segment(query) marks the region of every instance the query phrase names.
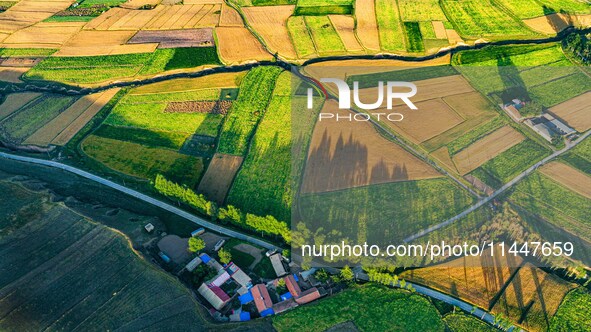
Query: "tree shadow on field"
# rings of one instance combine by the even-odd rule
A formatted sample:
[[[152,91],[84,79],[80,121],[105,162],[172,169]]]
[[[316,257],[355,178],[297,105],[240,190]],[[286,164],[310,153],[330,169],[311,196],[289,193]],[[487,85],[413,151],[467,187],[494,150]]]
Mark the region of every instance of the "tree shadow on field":
[[[509,56],[505,54],[501,54],[497,59],[497,67],[498,73],[503,83],[504,88],[500,95],[503,104],[511,103],[513,99],[520,99],[527,102],[531,100],[529,93],[528,93],[526,84],[521,77],[518,67],[517,67]]]
[[[553,8],[543,5],[543,11],[546,18],[548,22],[554,31],[558,33],[563,30],[567,27],[573,25],[573,21],[571,15],[560,9],[560,13],[556,12]]]

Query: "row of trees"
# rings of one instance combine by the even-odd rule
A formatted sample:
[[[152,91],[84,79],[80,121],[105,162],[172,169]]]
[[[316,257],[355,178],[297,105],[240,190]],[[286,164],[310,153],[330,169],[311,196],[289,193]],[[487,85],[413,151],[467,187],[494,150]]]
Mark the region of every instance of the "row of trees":
[[[406,289],[412,292],[415,291],[414,287],[403,279],[399,279],[397,275],[392,275],[389,273],[383,272],[378,269],[372,268],[364,268],[368,275],[370,281],[383,284],[389,286],[399,287],[403,289]]]
[[[575,33],[573,33],[563,40],[562,44],[564,49],[573,53],[579,60],[585,64],[591,64],[591,43],[588,37]]]
[[[286,243],[290,243],[291,239],[291,234],[289,226],[284,222],[278,220],[272,216],[259,216],[249,213],[245,213],[239,209],[231,205],[219,208],[216,203],[208,200],[204,195],[200,194],[185,186],[180,185],[167,179],[163,175],[158,174],[153,184],[156,191],[165,196],[176,200],[180,203],[186,204],[200,213],[209,217],[213,220],[219,220],[225,223],[229,223],[242,228],[257,232],[282,238]]]

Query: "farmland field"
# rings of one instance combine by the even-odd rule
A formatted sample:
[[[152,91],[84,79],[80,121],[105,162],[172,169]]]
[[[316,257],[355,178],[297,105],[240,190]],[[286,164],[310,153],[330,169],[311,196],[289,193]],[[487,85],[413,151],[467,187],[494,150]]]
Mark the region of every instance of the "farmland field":
[[[536,172],[517,184],[509,199],[527,210],[568,231],[579,236],[587,241],[591,240],[591,219],[587,212],[591,210],[591,199],[581,195],[567,188],[543,174]]]
[[[315,46],[303,16],[293,16],[288,19],[287,25],[290,35],[299,58],[303,58],[308,57],[315,54],[316,52]]]
[[[353,13],[353,0],[297,0],[295,12],[296,15],[308,15],[319,16],[331,14],[343,14],[348,15]]]
[[[16,93],[14,94],[8,94],[3,100],[0,104],[0,121],[1,121],[28,103],[42,95],[39,93]]]
[[[549,331],[583,331],[591,329],[591,322],[589,318],[591,314],[591,293],[583,288],[579,288],[570,292],[564,299],[554,317],[552,318]]]
[[[497,38],[509,35],[522,36],[531,36],[535,34],[518,21],[502,10],[494,3],[490,0],[481,1],[475,0],[442,0],[442,8],[460,35],[465,38],[471,38],[475,39],[488,37]]]
[[[331,22],[327,16],[306,16],[304,19],[316,46],[317,51],[320,55],[344,53],[345,49],[344,45]]]
[[[390,330],[413,331],[419,329],[423,331],[445,331],[445,326],[439,314],[433,305],[426,299],[418,295],[374,285],[366,285],[349,289],[336,295],[296,309],[273,318],[273,326],[279,331],[291,331],[295,329],[309,331],[324,331],[335,325],[349,321],[353,321],[356,327],[361,331],[383,331]]]
[[[1,200],[0,207],[6,217],[0,223],[0,242],[3,248],[3,264],[10,264],[11,270],[0,270],[0,308],[3,318],[0,322],[0,330],[71,330],[78,327],[84,330],[91,330],[99,326],[114,330],[118,328],[147,329],[183,318],[178,328],[207,325],[189,291],[175,279],[150,265],[132,249],[129,240],[118,232],[84,218],[62,205],[49,203],[46,196],[28,192],[16,185],[3,182],[0,186],[0,192],[3,197],[19,197],[19,206],[8,200]]]
[[[580,170],[588,175],[591,175],[591,140],[586,139],[566,154],[562,156],[562,160],[574,167]]]
[[[540,169],[541,173],[549,177],[553,180],[587,198],[591,199],[591,177],[576,169],[560,162],[551,162]]]
[[[249,72],[241,83],[239,95],[225,119],[220,136],[218,149],[217,153],[222,153],[243,156],[246,152],[251,138],[268,105],[269,100],[275,85],[276,78],[280,73],[282,69],[275,67],[256,67]]]
[[[448,21],[440,6],[439,1],[435,0],[398,0],[398,5],[400,9],[400,15],[402,20],[406,22],[413,21],[429,22],[430,21]]]
[[[347,50],[351,52],[360,51],[364,51],[360,44],[355,35],[354,31],[355,25],[355,21],[353,17],[346,16],[342,15],[330,15],[329,18],[332,24],[336,30],[344,45]]]
[[[403,30],[401,24],[398,9],[394,0],[375,0],[375,8],[380,41],[381,49],[388,51],[405,51],[406,49],[404,42]]]
[[[236,174],[242,164],[243,157],[224,154],[214,154],[200,183],[198,188],[199,192],[203,193],[211,200],[216,202],[221,205],[225,201],[227,193],[230,189]]]
[[[444,321],[452,332],[463,332],[467,331],[476,332],[494,332],[498,331],[496,328],[483,322],[472,316],[469,316],[465,314],[457,314],[449,314],[444,317]]]
[[[287,22],[294,10],[294,6],[267,6],[262,7],[246,7],[242,9],[248,22],[263,38],[271,50],[291,59],[297,58],[296,52],[292,43],[287,26]]]
[[[223,61],[227,64],[241,63],[256,60],[270,60],[272,57],[263,47],[259,41],[255,38],[249,30],[243,27],[237,27],[219,27],[215,30],[219,48],[219,53]]]
[[[284,72],[279,77],[268,107],[252,139],[252,143],[247,156],[234,182],[228,197],[228,203],[246,211],[259,215],[271,215],[283,221],[289,221],[291,216],[290,212],[292,199],[290,175],[291,157],[291,102],[290,92],[291,90],[290,73]]]
[[[473,203],[472,197],[466,192],[458,188],[451,179],[444,178],[384,183],[329,192],[302,195],[299,200],[300,212],[304,221],[309,222],[322,220],[321,224],[325,231],[334,229],[347,234],[363,234],[367,230],[380,230],[380,235],[373,232],[367,232],[367,243],[381,244],[385,238],[389,241],[401,241],[406,237],[418,231],[457,214]],[[393,209],[384,208],[395,201],[399,208]]]
[[[166,177],[183,183],[192,187],[196,185],[200,177],[203,170],[203,162],[201,158],[179,153],[178,151],[162,148],[146,146],[140,144],[124,141],[105,138],[93,135],[85,139],[81,147],[85,154],[99,161],[109,168],[125,174],[147,180],[153,180],[158,173],[166,176]]]
[[[566,122],[570,126],[579,132],[583,132],[591,128],[591,115],[588,110],[588,106],[591,102],[591,92],[587,92],[579,96],[566,101],[551,108],[548,111]]]
[[[540,160],[544,157],[550,154],[550,150],[541,146],[530,139],[527,139],[522,142],[501,153],[494,158],[488,161],[471,173],[473,175],[481,180],[491,187],[496,188],[507,182],[536,162]]]
[[[0,132],[8,140],[15,143],[21,143],[38,129],[42,127],[65,110],[76,101],[76,97],[55,95],[47,94],[27,104],[17,112],[0,122]]]
[[[418,22],[404,22],[403,25],[406,36],[407,45],[406,45],[408,52],[420,52],[424,51],[424,46],[422,33]]]
[[[371,0],[356,0],[355,2],[357,25],[356,27],[357,33],[364,46],[369,49],[377,51],[380,50],[380,38],[376,16],[376,10],[375,1]]]

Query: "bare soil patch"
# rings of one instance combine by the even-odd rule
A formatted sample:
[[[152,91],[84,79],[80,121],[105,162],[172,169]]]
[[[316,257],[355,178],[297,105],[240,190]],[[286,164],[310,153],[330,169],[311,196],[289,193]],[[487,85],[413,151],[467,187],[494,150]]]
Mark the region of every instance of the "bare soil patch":
[[[158,31],[153,31],[143,30],[134,35],[128,42],[128,44],[159,43],[158,48],[194,47],[199,47],[212,46],[214,43],[213,32],[213,28],[203,28],[199,29],[174,30]]]
[[[243,157],[224,154],[216,153],[212,158],[206,171],[198,187],[198,191],[202,193],[212,200],[222,205],[232,184],[234,178],[243,161]]]
[[[302,191],[306,193],[313,193],[337,190],[367,185],[400,181],[415,180],[440,177],[441,175],[434,169],[396,144],[387,140],[378,133],[372,125],[366,122],[346,121],[336,121],[336,119],[325,119],[317,122],[313,133],[304,176]],[[328,101],[321,112],[337,114],[342,117],[354,114],[347,110],[339,110],[335,101]]]
[[[166,107],[164,111],[166,113],[204,113],[221,114],[226,115],[232,104],[232,101],[222,100],[216,101],[196,101],[174,102],[169,102]]]
[[[591,91],[576,97],[557,105],[549,109],[549,112],[563,120],[570,126],[580,132],[583,132],[591,128]]]

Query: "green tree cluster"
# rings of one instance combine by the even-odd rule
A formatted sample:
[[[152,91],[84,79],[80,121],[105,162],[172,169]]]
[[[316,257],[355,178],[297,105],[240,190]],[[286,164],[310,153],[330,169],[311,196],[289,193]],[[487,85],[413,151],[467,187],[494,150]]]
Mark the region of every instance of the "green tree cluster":
[[[278,220],[272,216],[259,216],[243,212],[237,208],[231,205],[219,209],[215,202],[210,201],[203,195],[197,193],[191,189],[166,179],[163,175],[158,174],[153,184],[156,191],[165,196],[187,205],[204,215],[208,216],[213,220],[220,220],[251,231],[279,237],[289,244],[291,240],[291,234],[289,226],[284,222]]]

